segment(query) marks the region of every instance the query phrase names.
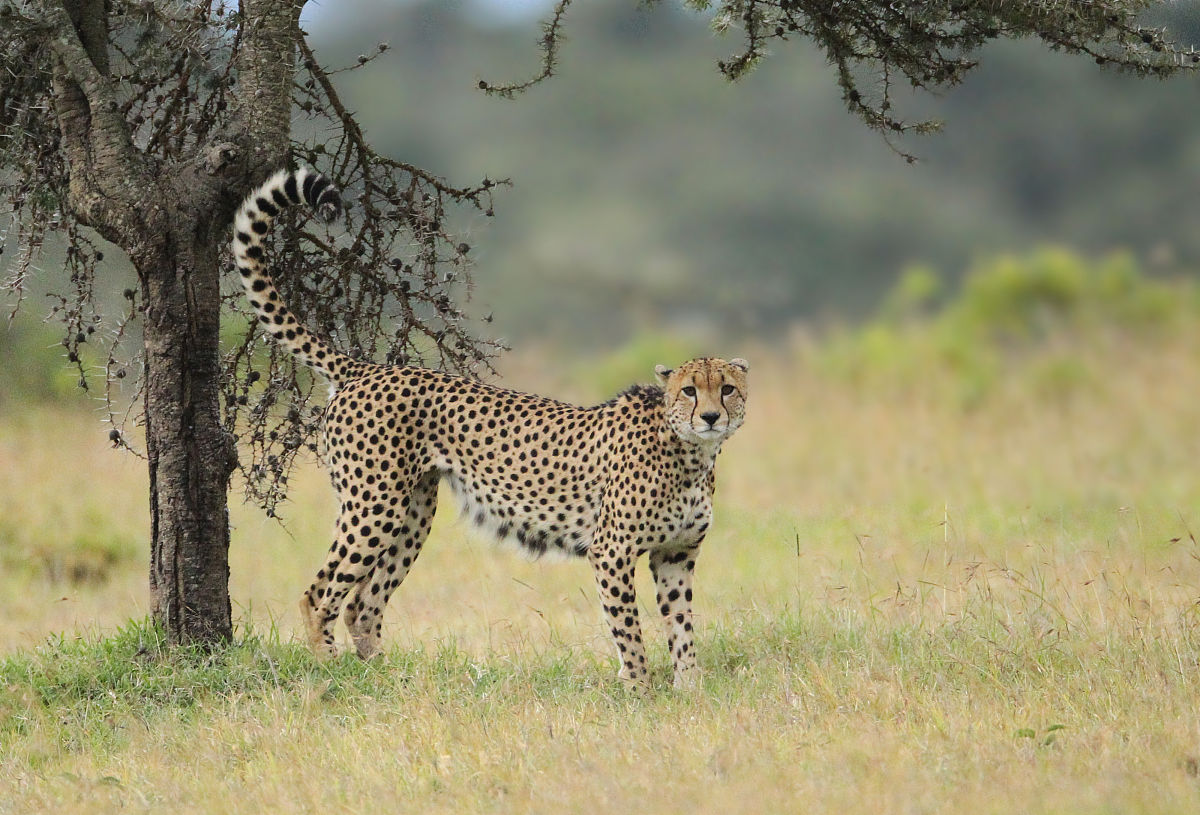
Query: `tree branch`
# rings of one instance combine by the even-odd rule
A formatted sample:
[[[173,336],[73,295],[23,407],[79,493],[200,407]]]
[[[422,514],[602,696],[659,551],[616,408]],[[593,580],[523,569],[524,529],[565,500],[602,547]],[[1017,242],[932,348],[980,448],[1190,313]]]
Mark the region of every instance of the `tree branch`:
[[[103,0],[74,0],[71,10],[60,0],[47,7],[47,19],[53,31],[49,44],[55,59],[54,71],[55,103],[63,144],[70,167],[70,205],[82,222],[94,227],[112,241],[131,228],[130,219],[138,217],[133,207],[143,200],[154,178],[147,168],[146,158],[134,146],[127,123],[120,112],[112,81],[102,71],[108,64],[106,41],[98,37],[95,15],[104,15]],[[83,44],[74,19],[84,21],[91,53]]]
[[[490,95],[496,95],[510,99],[547,79],[552,77],[557,66],[558,48],[564,37],[561,30],[565,14],[571,0],[557,0],[549,20],[543,23],[543,35],[539,43],[543,56],[541,73],[522,82],[496,85],[481,79],[478,83],[479,89]]]
[[[300,39],[299,16],[303,3],[292,0],[243,0],[242,12],[248,23],[242,28],[240,49],[238,53],[239,89],[237,96],[239,128],[247,138],[252,154],[249,158],[250,175],[260,175],[277,166],[289,149],[291,120],[291,90],[294,80],[296,43]]]
[[[691,0],[690,5],[704,9],[717,5],[712,27],[720,33],[736,27],[742,28],[744,49],[717,66],[732,81],[751,70],[766,54],[769,40],[786,41],[798,34],[812,39],[836,68],[838,82],[849,110],[885,137],[891,147],[911,162],[914,157],[893,145],[890,137],[910,132],[925,133],[940,128],[938,121],[905,122],[892,111],[895,85],[902,80],[916,89],[935,90],[958,85],[977,64],[973,56],[987,41],[1038,36],[1054,50],[1091,56],[1096,62],[1140,75],[1164,77],[1195,66],[1198,60],[1161,30],[1142,28],[1138,15],[1154,3],[1150,0],[954,0],[939,2],[904,0],[885,3],[820,0]],[[872,88],[861,87],[862,76],[873,77]]]

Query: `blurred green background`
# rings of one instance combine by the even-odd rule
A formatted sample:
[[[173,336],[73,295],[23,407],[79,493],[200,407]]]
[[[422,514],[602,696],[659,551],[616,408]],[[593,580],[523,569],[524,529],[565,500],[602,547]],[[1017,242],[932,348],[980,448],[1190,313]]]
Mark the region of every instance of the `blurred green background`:
[[[904,143],[923,160],[911,167],[843,108],[832,68],[803,40],[783,46],[746,81],[731,86],[716,73],[715,61],[738,48],[736,38],[713,36],[704,17],[668,2],[647,10],[634,3],[582,3],[570,9],[559,75],[514,101],[485,97],[476,81],[509,82],[537,73],[540,3],[520,4],[503,14],[480,2],[347,3],[306,11],[317,49],[335,64],[348,64],[382,38],[393,47],[368,69],[341,75],[341,86],[377,147],[462,183],[485,176],[511,178],[515,186],[500,196],[496,217],[472,223],[477,288],[472,311],[494,314],[493,330],[516,343],[531,339],[606,348],[647,327],[689,337],[769,337],[803,322],[862,317],[880,303],[908,265],[921,261],[945,278],[955,278],[982,256],[1049,243],[1068,245],[1090,256],[1127,248],[1155,273],[1196,268],[1200,244],[1193,206],[1200,156],[1193,78],[1148,82],[1100,70],[1089,60],[1051,53],[1038,43],[1005,43],[984,50],[981,66],[965,85],[937,99],[914,99],[906,112],[945,120],[944,133]],[[1165,20],[1184,42],[1197,40],[1198,5],[1180,2]]]
[[[632,2],[582,3],[570,10],[558,76],[512,101],[484,96],[477,81],[517,81],[537,73],[543,1],[461,0],[385,3],[345,0],[336,4],[307,4],[303,19],[316,52],[331,66],[348,66],[386,40],[391,49],[363,69],[334,75],[344,96],[378,149],[463,185],[487,177],[513,179],[498,195],[495,218],[463,213],[477,284],[467,311],[481,319],[479,331],[508,341],[517,350],[551,347],[578,357],[616,352],[645,334],[674,337],[673,353],[740,352],[737,344],[862,322],[876,315],[909,269],[918,265],[944,295],[975,266],[1049,245],[1070,249],[1090,263],[1118,250],[1149,277],[1194,276],[1200,250],[1193,206],[1200,156],[1193,76],[1169,81],[1135,80],[1029,42],[1006,42],[987,48],[969,82],[943,96],[906,99],[904,114],[945,120],[945,132],[904,142],[922,161],[910,166],[843,108],[830,65],[803,39],[788,43],[738,86],[723,81],[714,64],[737,47],[737,38],[715,36],[705,17],[670,1],[649,9]],[[37,326],[52,304],[42,291],[57,275],[53,248],[22,314],[0,337],[10,394],[60,398],[79,378],[60,364],[59,329]],[[130,275],[114,250],[98,288],[101,311],[116,318]],[[1172,3],[1159,17],[1185,42],[1200,40],[1200,3]]]

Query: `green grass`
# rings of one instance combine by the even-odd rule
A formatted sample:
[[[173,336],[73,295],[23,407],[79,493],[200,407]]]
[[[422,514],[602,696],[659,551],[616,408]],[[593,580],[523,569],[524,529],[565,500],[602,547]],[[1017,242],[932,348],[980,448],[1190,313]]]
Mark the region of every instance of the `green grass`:
[[[140,461],[110,449],[96,418],[44,407],[0,414],[0,721],[0,812],[546,812],[1191,813],[1200,803],[1200,516],[1200,355],[1200,321],[1186,286],[1167,304],[1161,284],[1130,277],[1118,258],[1094,281],[1068,258],[1050,252],[1023,270],[1005,261],[962,299],[934,305],[918,279],[875,325],[820,344],[807,339],[743,352],[753,362],[748,421],[721,454],[715,523],[696,566],[695,602],[702,681],[695,693],[675,693],[647,574],[638,583],[654,686],[644,697],[622,687],[585,563],[531,563],[473,539],[444,501],[425,551],[387,610],[383,656],[368,665],[348,656],[320,665],[297,643],[295,601],[322,561],[335,508],[326,477],[309,461],[294,474],[282,526],[252,507],[232,502],[231,590],[240,627],[235,644],[212,654],[164,650],[148,615],[144,554],[146,477]],[[587,371],[533,355],[513,361],[505,384],[555,394],[589,397]],[[595,370],[601,380],[655,361],[667,346],[646,338]],[[1063,323],[1021,320],[1024,313],[1044,314],[1048,297]],[[101,571],[71,570],[97,553],[112,552]],[[968,301],[1001,332],[961,318]],[[546,370],[567,370],[563,385],[545,381]],[[1147,308],[1124,309],[1126,295]]]
[[[659,687],[643,697],[614,684],[607,662],[559,645],[511,661],[496,653],[480,660],[450,644],[412,650],[394,647],[369,665],[347,657],[321,665],[276,635],[248,633],[220,653],[166,652],[150,624],[130,624],[113,636],[84,642],[55,641],[0,662],[0,748],[10,796],[29,811],[191,810],[231,812],[395,809],[399,811],[589,811],[589,806],[646,811],[833,811],[856,802],[873,812],[962,811],[1186,812],[1195,806],[1196,629],[1191,625],[1147,635],[1128,630],[1132,616],[1109,628],[1043,628],[1035,614],[1012,626],[981,595],[958,621],[898,624],[890,615],[834,606],[812,612],[736,613],[701,636],[703,687],[691,695]]]

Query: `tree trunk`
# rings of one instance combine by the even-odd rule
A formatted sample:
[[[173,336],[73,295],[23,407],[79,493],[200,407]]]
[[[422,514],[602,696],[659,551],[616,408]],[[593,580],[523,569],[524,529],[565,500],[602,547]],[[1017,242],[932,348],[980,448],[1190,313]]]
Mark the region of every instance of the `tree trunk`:
[[[108,3],[103,0],[63,0],[45,5],[52,32],[54,99],[64,153],[70,167],[70,207],[79,221],[128,251],[141,279],[144,313],[145,415],[150,484],[151,538],[150,580],[153,612],[172,644],[215,644],[232,638],[228,553],[230,540],[226,495],[237,456],[235,442],[222,428],[220,409],[219,315],[221,307],[218,254],[241,189],[287,159],[295,43],[302,0],[243,0],[238,72],[238,114],[226,129],[212,135],[194,154],[170,166],[147,156],[136,147],[121,107],[123,93],[109,73]]]
[[[146,366],[145,411],[150,483],[151,539],[150,584],[154,616],[164,629],[171,644],[212,645],[232,638],[228,553],[230,541],[226,492],[236,461],[236,447],[220,422],[219,316],[220,312],[218,247],[209,237],[183,236],[176,230],[138,263],[147,310],[143,329]]]

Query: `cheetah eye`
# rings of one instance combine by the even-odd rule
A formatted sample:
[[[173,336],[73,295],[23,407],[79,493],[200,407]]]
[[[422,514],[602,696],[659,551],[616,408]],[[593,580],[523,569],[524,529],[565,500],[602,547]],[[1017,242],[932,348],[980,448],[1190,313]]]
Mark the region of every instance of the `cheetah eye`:
[[[695,387],[691,386],[686,386],[681,389],[683,394],[689,397],[695,397],[696,393]]]
[[[729,384],[726,384],[722,386],[721,392],[723,396],[727,396],[735,392],[735,387]]]

